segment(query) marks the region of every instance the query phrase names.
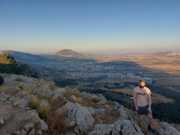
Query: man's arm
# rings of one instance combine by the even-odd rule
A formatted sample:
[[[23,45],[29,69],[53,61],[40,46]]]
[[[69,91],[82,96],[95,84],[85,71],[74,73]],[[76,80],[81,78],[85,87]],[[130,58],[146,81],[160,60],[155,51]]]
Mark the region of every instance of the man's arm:
[[[152,102],[151,93],[150,89],[148,95],[148,100],[149,112],[152,112],[151,108]]]
[[[133,94],[133,98],[134,104],[136,111],[138,110],[137,103],[137,94],[134,90]]]
[[[151,95],[149,95],[148,98],[149,103],[149,107],[151,107],[152,103]]]

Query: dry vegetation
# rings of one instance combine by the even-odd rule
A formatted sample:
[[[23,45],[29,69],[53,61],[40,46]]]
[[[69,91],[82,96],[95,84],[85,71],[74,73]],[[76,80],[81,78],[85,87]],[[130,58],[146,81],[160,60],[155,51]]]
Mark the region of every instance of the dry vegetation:
[[[82,105],[82,106],[89,107],[105,109],[105,112],[94,115],[94,117],[96,121],[96,123],[111,123],[115,121],[119,116],[119,112],[116,110],[114,110],[114,104],[110,101],[109,101],[105,104],[101,103],[100,100],[94,97],[89,97],[83,98],[83,96],[81,96],[79,91],[66,91],[65,93],[65,97],[72,101],[72,102],[76,102]]]
[[[16,62],[13,57],[12,57],[7,54],[3,54],[5,53],[1,54],[0,55],[0,64],[15,64]]]
[[[98,114],[94,116],[96,123],[103,124],[101,123],[106,124],[110,124],[116,121],[117,119],[120,115],[118,111],[112,109],[108,109],[107,111],[106,109],[106,112]]]
[[[65,116],[65,112],[57,112],[57,108],[61,108],[64,104],[65,105],[66,102],[64,98],[60,97],[57,98],[52,100],[51,99],[50,105],[51,103],[51,108],[48,114],[47,121],[49,128],[49,134],[52,135],[57,135],[62,134],[67,131],[68,125],[68,123],[66,123]]]
[[[158,70],[162,71],[175,75],[180,75],[180,57],[179,55],[177,56],[162,55],[158,54],[144,54],[140,55],[136,55],[120,56],[116,56],[102,57],[98,57],[97,60],[101,62],[118,61],[129,61],[136,62],[136,63],[141,65],[142,66],[152,70]]]
[[[66,91],[64,94],[65,97],[69,100],[73,102],[76,102],[82,105],[82,106],[91,107],[97,107],[98,105],[99,99],[90,97],[84,98],[81,96],[79,91],[73,91],[69,90],[71,91]]]
[[[43,98],[42,100],[41,98],[36,96],[32,96],[31,98],[30,107],[38,111],[40,117],[45,120],[48,124],[49,129],[48,132],[49,135],[60,135],[67,131],[68,131],[69,127],[68,125],[69,125],[65,119],[65,111],[59,112],[58,109],[63,107],[64,104],[65,106],[66,100],[64,98],[60,97],[53,99],[50,100],[48,105],[46,104],[43,105],[42,102]]]
[[[40,117],[45,120],[47,120],[48,114],[50,110],[50,105],[48,103],[49,102],[42,99],[38,98],[40,97],[35,96],[31,96],[31,99],[29,105],[31,108],[37,110],[37,112],[38,112]],[[47,102],[47,103],[43,103],[43,102]]]

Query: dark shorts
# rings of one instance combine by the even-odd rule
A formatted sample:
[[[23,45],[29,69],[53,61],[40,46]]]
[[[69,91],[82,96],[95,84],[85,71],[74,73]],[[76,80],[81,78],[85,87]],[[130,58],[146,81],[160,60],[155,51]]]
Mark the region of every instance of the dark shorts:
[[[137,110],[138,114],[143,115],[148,115],[149,113],[149,109],[148,111],[149,106],[146,106],[142,107],[138,107],[138,112]]]

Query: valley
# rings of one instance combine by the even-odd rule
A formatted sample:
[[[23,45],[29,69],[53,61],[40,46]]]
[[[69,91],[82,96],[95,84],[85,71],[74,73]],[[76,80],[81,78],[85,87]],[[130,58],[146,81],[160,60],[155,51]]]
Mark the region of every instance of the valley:
[[[23,134],[56,135],[62,133],[66,135],[73,134],[104,135],[118,132],[122,132],[123,135],[143,134],[142,132],[143,128],[139,124],[137,115],[134,111],[132,95],[134,87],[135,87],[140,79],[145,79],[152,92],[152,98],[153,102],[152,106],[153,114],[159,126],[158,131],[160,135],[169,134],[175,135],[179,134],[180,126],[180,115],[179,117],[180,109],[180,94],[178,80],[180,77],[178,73],[165,71],[155,68],[150,68],[149,65],[153,65],[153,60],[146,56],[141,56],[142,61],[136,59],[140,56],[123,56],[116,59],[92,59],[92,57],[87,57],[81,58],[78,56],[85,56],[74,52],[65,50],[53,55],[37,55],[28,53],[11,51],[3,52],[0,57],[0,71],[2,72],[0,75],[4,80],[0,89],[0,103],[1,107],[0,112],[0,131],[5,135],[9,133],[12,133],[16,135]],[[122,130],[119,126],[120,125],[124,126],[126,130]],[[170,67],[172,65],[173,61],[168,61]],[[13,117],[17,117],[21,115],[21,119],[16,119]],[[159,60],[158,62],[162,64],[166,62]],[[148,132],[153,135],[155,134],[149,130]],[[58,53],[63,52],[63,55]],[[135,123],[136,128],[133,127]],[[20,123],[26,123],[23,125]],[[68,53],[66,57],[66,52]]]
[[[180,85],[179,81],[180,77],[178,73],[178,68],[175,70],[171,70],[174,64],[178,64],[179,59],[176,55],[170,56],[166,53],[161,54],[154,54],[130,56],[126,56],[107,58],[108,57],[94,59],[90,58],[82,58],[76,57],[78,53],[69,54],[69,50],[67,58],[63,50],[63,55],[36,55],[18,52],[12,52],[10,53],[18,62],[27,64],[31,66],[35,71],[39,73],[39,77],[48,80],[52,80],[61,87],[67,87],[76,88],[80,90],[92,93],[96,93],[105,95],[108,99],[122,103],[130,109],[133,109],[132,105],[131,94],[129,95],[121,91],[123,89],[128,89],[132,92],[133,88],[137,85],[137,82],[141,79],[146,80],[148,84],[155,96],[153,107],[155,117],[164,120],[171,122],[180,123],[179,110],[180,112],[180,98],[180,90],[179,92]],[[163,65],[170,65],[166,67],[162,66],[162,70],[157,66],[165,64]],[[118,93],[113,91],[119,89]],[[167,100],[167,102],[163,101]],[[72,55],[75,54],[75,56]]]

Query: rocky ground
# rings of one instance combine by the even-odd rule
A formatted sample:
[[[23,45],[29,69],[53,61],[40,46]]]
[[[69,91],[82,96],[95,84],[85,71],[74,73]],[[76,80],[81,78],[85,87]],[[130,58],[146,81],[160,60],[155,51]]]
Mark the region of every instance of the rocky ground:
[[[59,88],[52,82],[30,78],[18,75],[19,76],[15,75],[1,74],[5,80],[4,84],[0,88],[0,135],[143,135],[142,123],[139,122],[137,114],[130,110],[129,110],[116,102],[109,101],[101,95],[90,94],[85,92],[80,92],[76,89],[64,88]],[[158,128],[156,128],[157,132],[161,135],[180,135],[179,131],[171,125],[165,122],[158,122]],[[150,135],[157,135],[149,131],[148,131]]]

